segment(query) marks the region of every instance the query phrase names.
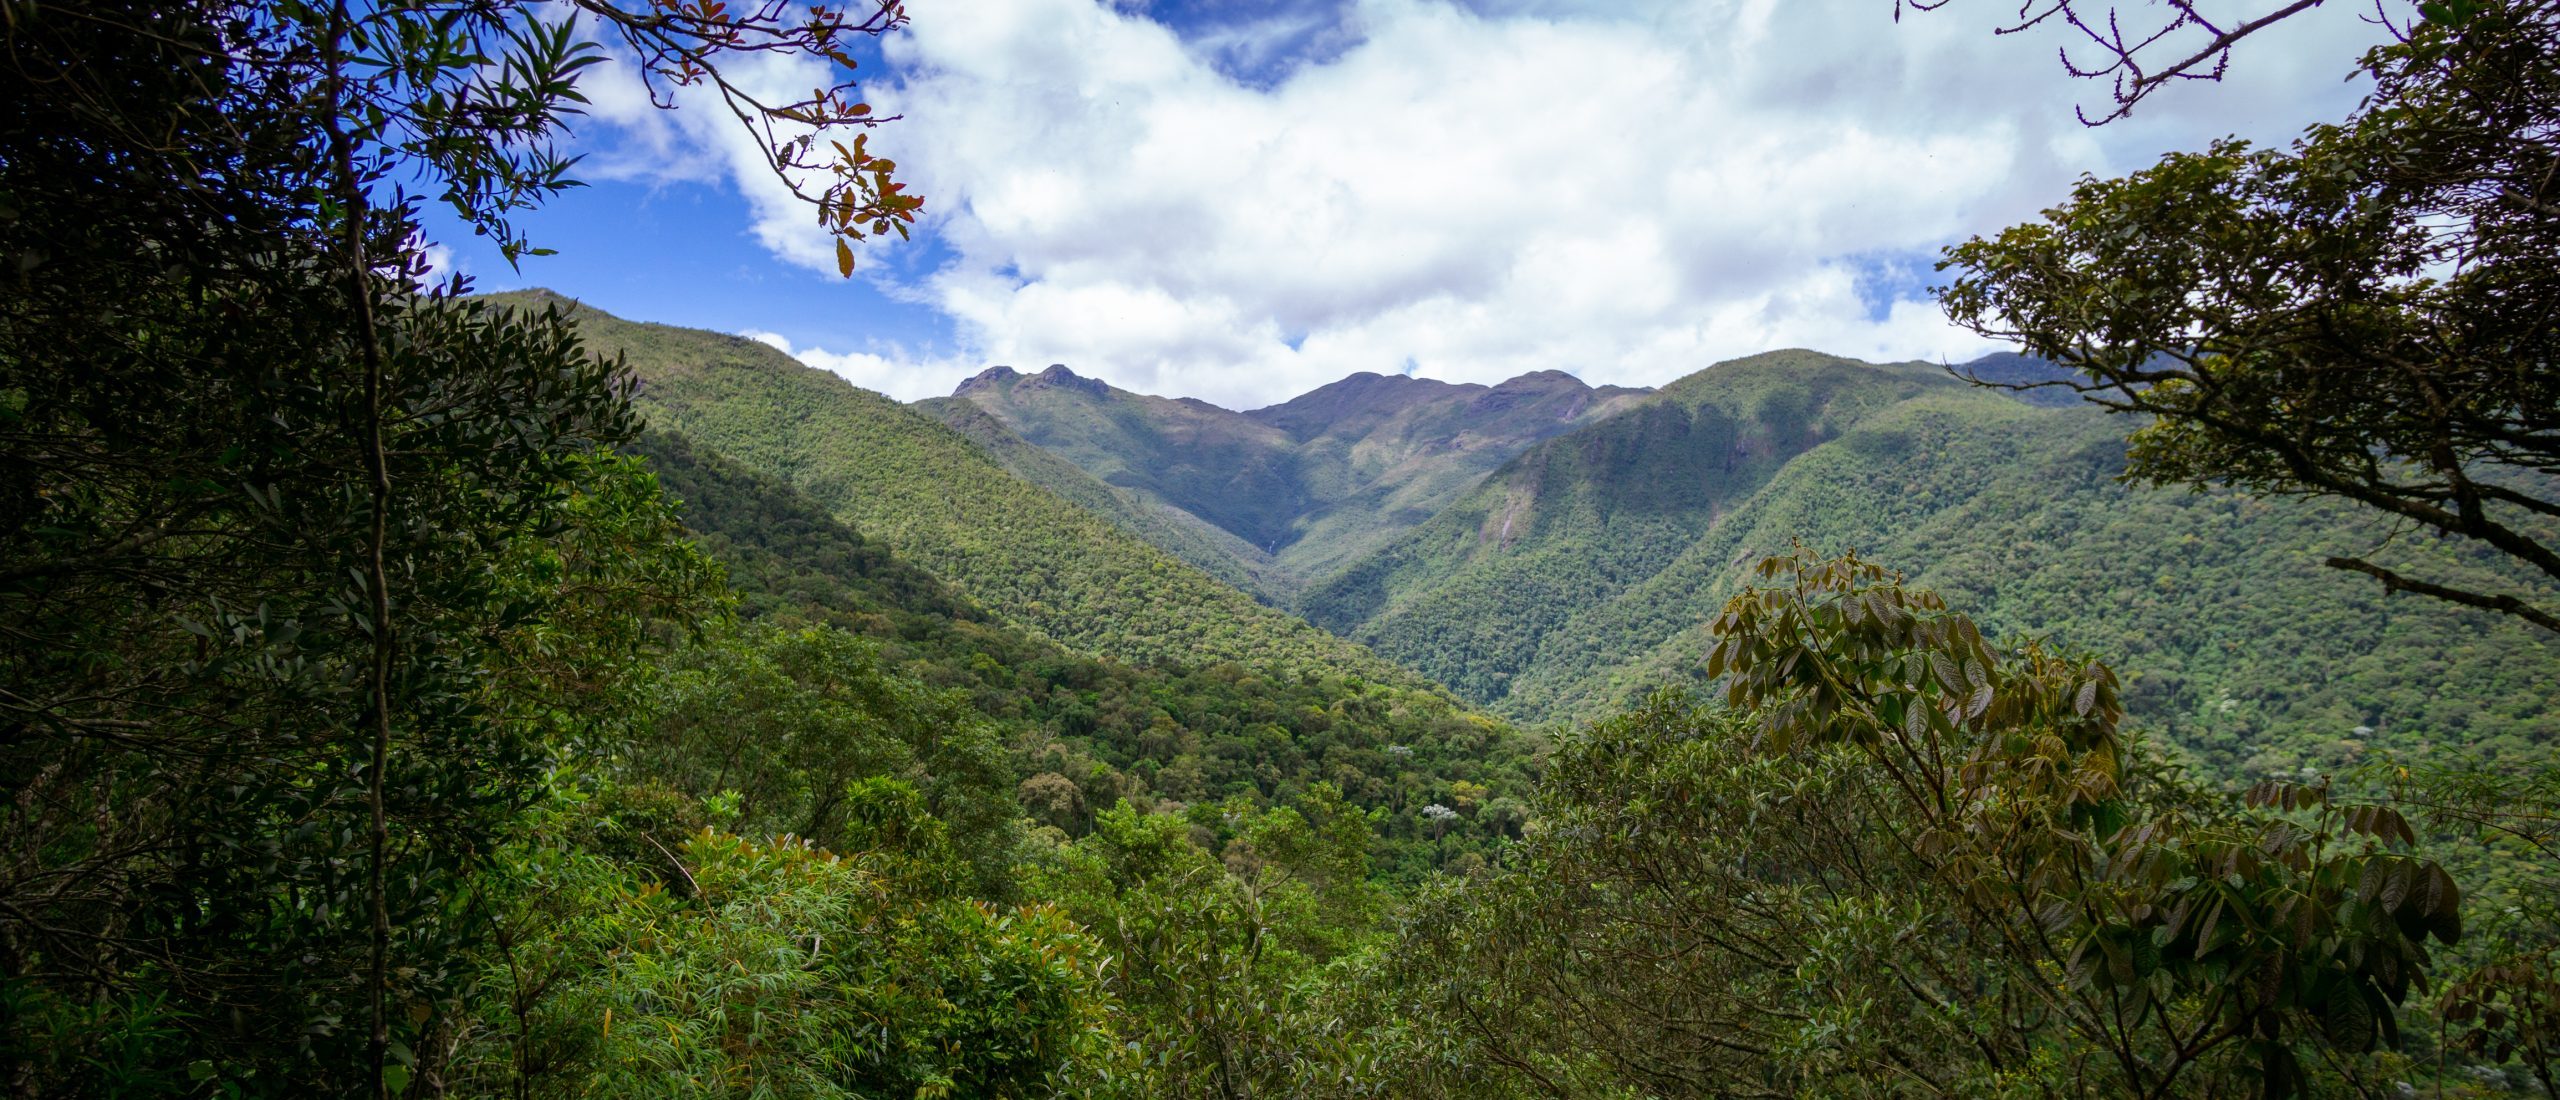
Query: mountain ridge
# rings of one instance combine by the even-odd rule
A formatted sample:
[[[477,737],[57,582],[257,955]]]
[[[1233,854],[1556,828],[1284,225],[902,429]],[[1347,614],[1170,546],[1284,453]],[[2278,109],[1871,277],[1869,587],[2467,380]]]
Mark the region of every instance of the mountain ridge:
[[[1564,371],[1536,371],[1489,386],[1361,372],[1273,405],[1239,413],[1195,398],[1168,398],[1125,391],[1056,363],[1034,374],[994,365],[963,381],[949,398],[918,403],[950,421],[957,415],[947,401],[969,401],[1027,441],[1160,508],[1187,514],[1234,536],[1277,565],[1256,593],[1275,602],[1289,602],[1299,584],[1329,575],[1382,541],[1429,517],[1501,462],[1528,445],[1606,416],[1650,391],[1614,386],[1592,387]]]
[[[624,356],[638,383],[638,402],[650,425],[685,436],[760,474],[775,477],[1000,618],[1078,651],[1137,664],[1235,662],[1258,668],[1322,667],[1385,682],[1424,687],[1427,681],[1350,643],[1267,606],[1087,509],[1027,482],[993,459],[976,443],[933,417],[744,337],[625,320],[547,291],[489,296],[508,308],[560,305],[593,350]]]
[[[1301,600],[1307,617],[1449,685],[1468,700],[1525,723],[1578,721],[1610,714],[1658,686],[1703,684],[1706,637],[1724,599],[1752,581],[1752,563],[1801,542],[1824,554],[1852,550],[1940,591],[2001,637],[2036,636],[2107,658],[2125,674],[2135,716],[2222,775],[2259,777],[2311,767],[2335,772],[2375,752],[2420,755],[2446,747],[2523,761],[2560,736],[2560,702],[2533,685],[2560,679],[2560,658],[2514,620],[2402,597],[2318,564],[2327,554],[2387,547],[2437,575],[2482,575],[2508,568],[2492,558],[2430,541],[2396,542],[2375,518],[2329,502],[2125,485],[2126,423],[2082,401],[2022,401],[1923,363],[1874,364],[1793,350],[1722,363],[1667,385],[1646,403],[1530,448],[1447,509]],[[2052,368],[2003,363],[2019,381]]]

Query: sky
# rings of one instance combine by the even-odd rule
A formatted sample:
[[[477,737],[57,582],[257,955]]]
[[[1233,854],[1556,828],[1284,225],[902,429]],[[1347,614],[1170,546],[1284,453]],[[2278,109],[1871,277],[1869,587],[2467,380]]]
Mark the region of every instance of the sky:
[[[1481,383],[1557,368],[1596,384],[1656,386],[1725,359],[1799,346],[1871,360],[1962,360],[1997,348],[1948,324],[1928,293],[1940,248],[2035,217],[2083,174],[2118,175],[2229,134],[2275,144],[2354,108],[2353,60],[2385,34],[2359,0],[2334,0],[2242,43],[2224,82],[2176,86],[2105,128],[2082,127],[2074,106],[2105,107],[2105,87],[2066,75],[2059,29],[1995,35],[2012,0],[1958,0],[1936,13],[1896,12],[1885,0],[910,0],[911,19],[859,73],[874,107],[900,116],[870,138],[928,203],[915,240],[865,248],[854,279],[837,276],[831,243],[763,167],[753,143],[710,102],[652,109],[625,66],[597,66],[581,86],[594,102],[572,138],[586,182],[522,222],[537,245],[558,250],[515,269],[440,218],[427,224],[440,260],[488,290],[544,285],[628,318],[747,334],[901,400],[938,395],[992,363],[1033,371],[1054,362],[1134,391],[1258,408],[1361,370]],[[765,59],[734,72],[751,87],[806,91],[829,76],[822,63]],[[2271,0],[2229,0],[2229,14],[2248,15]],[[2128,20],[2157,9],[2127,0]]]

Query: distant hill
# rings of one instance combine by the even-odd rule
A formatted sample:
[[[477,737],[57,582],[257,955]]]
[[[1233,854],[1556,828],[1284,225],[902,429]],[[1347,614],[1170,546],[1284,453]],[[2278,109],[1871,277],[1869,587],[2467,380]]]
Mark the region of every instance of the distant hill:
[[[1312,622],[1373,643],[1481,703],[1509,702],[1511,679],[1528,669],[1539,649],[1579,611],[1611,599],[1668,565],[1720,515],[1740,505],[1789,462],[1874,413],[1924,393],[1968,391],[1968,385],[1922,364],[1883,368],[1806,351],[1785,351],[1730,362],[1682,380],[1616,415],[1529,449],[1431,520],[1309,592],[1301,605]]]
[[[2409,753],[2450,748],[2529,760],[2560,738],[2560,651],[2514,622],[2411,597],[2387,598],[2367,580],[2320,567],[2325,554],[2374,549],[2456,574],[2501,568],[2436,541],[2398,540],[2360,512],[2300,500],[2139,489],[2120,483],[2128,422],[2090,407],[2042,408],[1963,383],[1928,364],[1873,365],[1806,352],[1781,352],[1721,364],[1678,381],[1642,404],[1526,451],[1446,511],[1306,596],[1309,616],[1520,720],[1547,721],[1603,716],[1653,685],[1699,681],[1707,625],[1756,560],[1800,540],[1825,551],[1850,549],[1911,574],[1999,632],[2030,632],[2095,651],[2132,675],[2135,714],[2228,775],[2335,766],[2378,748]]]
[[[1125,531],[1172,554],[1232,586],[1270,602],[1285,604],[1297,586],[1267,553],[1220,528],[1169,504],[1104,482],[1078,466],[1031,443],[976,404],[964,398],[946,397],[921,400],[911,406],[938,420],[977,444],[988,456],[1020,478],[1107,519]]]
[[[2083,403],[2085,398],[2077,391],[2060,383],[2082,380],[2077,373],[2046,360],[2017,353],[1993,353],[1954,367],[1954,371],[1962,376],[1988,384],[2016,400],[2043,407],[2072,407]]]
[[[1239,413],[1196,400],[1134,395],[1056,364],[1031,375],[996,366],[966,381],[953,395],[999,420],[1019,437],[1148,502],[1198,519],[1235,537],[1253,552],[1239,557],[1264,596],[1286,603],[1299,583],[1327,576],[1379,545],[1425,520],[1523,448],[1624,408],[1646,392],[1619,387],[1593,388],[1560,371],[1539,372],[1489,386],[1360,373],[1276,406]],[[955,424],[960,414],[947,398],[924,405]]]
[[[688,436],[751,469],[777,478],[866,535],[880,539],[985,610],[1079,651],[1137,663],[1233,661],[1261,669],[1322,669],[1411,684],[1422,681],[1363,650],[1252,599],[1101,517],[1013,475],[967,438],[924,414],[823,371],[810,368],[757,341],[717,333],[626,321],[543,291],[492,297],[509,305],[562,304],[592,347],[626,356],[640,383],[639,402],[653,426]]]

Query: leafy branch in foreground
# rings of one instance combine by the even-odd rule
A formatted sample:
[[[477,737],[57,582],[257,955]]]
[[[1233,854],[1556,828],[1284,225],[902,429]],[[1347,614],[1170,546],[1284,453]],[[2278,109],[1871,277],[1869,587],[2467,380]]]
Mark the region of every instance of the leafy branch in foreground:
[[[1731,677],[1724,710],[1696,709],[1673,695],[1564,739],[1550,760],[1537,826],[1494,874],[1430,891],[1401,923],[1399,942],[1360,984],[1352,1030],[1374,1032],[1387,1095],[1473,1096],[1488,1071],[1504,1096],[1662,1095],[2281,1096],[2389,1081],[2400,1009],[2435,968],[2427,943],[2461,937],[2461,892],[2443,868],[2413,851],[2415,831],[2393,810],[2335,798],[2326,786],[2264,785],[2243,800],[2188,786],[2124,735],[2112,671],[2029,644],[1999,651],[1937,597],[1853,556],[1823,561],[1802,552],[1761,565],[1765,585],[1729,602],[1710,661]]]
[[[1727,702],[1757,712],[1763,752],[1842,743],[1861,747],[1920,828],[1903,838],[1911,857],[1950,887],[1964,914],[2062,1027],[2112,1061],[2116,1084],[2132,1095],[2168,1095],[2185,1073],[2227,1071],[2232,1048],[2244,1049],[2272,1095],[2292,1093],[2303,1077],[2292,1039],[2308,1036],[2323,1053],[2370,1051],[2379,1037],[2397,1042],[2396,1010],[2431,965],[2424,941],[2460,939],[2459,890],[2442,868],[2411,853],[2416,833],[2390,808],[2337,804],[2326,786],[2262,785],[2249,794],[2250,811],[2148,802],[2128,788],[2115,675],[2101,663],[2049,654],[2033,643],[1997,655],[1968,620],[1854,555],[1821,562],[1802,552],[1762,563],[1761,576],[1782,582],[1735,596],[1717,624],[1709,674],[1730,673]]]
[[[2313,128],[2288,151],[2258,150],[2230,140],[2118,180],[2085,180],[2042,220],[1952,248],[1942,265],[1962,272],[1940,297],[1958,323],[2079,371],[2073,386],[2103,406],[2154,418],[2135,434],[2130,476],[2154,484],[2226,484],[2270,492],[2335,497],[2508,557],[2542,574],[2535,583],[2502,588],[2406,574],[2364,557],[2331,557],[2329,565],[2374,576],[2388,587],[2515,616],[2560,633],[2560,373],[2560,1],[2508,0],[2467,6],[2464,18],[2427,21],[2362,61],[2376,90],[2348,123]]]

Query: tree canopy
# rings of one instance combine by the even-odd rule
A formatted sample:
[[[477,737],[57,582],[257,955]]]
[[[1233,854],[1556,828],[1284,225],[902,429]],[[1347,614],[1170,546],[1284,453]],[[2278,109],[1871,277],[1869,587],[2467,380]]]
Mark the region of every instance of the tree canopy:
[[[2370,574],[2389,587],[2513,615],[2560,632],[2560,368],[2560,3],[2517,1],[2427,7],[2427,16],[2362,61],[2375,90],[2349,121],[2313,128],[2285,151],[2225,141],[2117,180],[2086,179],[2044,219],[1950,249],[1945,265],[1959,274],[1942,299],[1958,322],[2078,370],[2075,386],[2100,404],[2151,418],[2134,436],[2131,475],[2158,484],[2214,484],[2342,499],[2530,566],[2547,582],[2495,589],[2400,573],[2362,555],[2331,557],[2329,566]]]

